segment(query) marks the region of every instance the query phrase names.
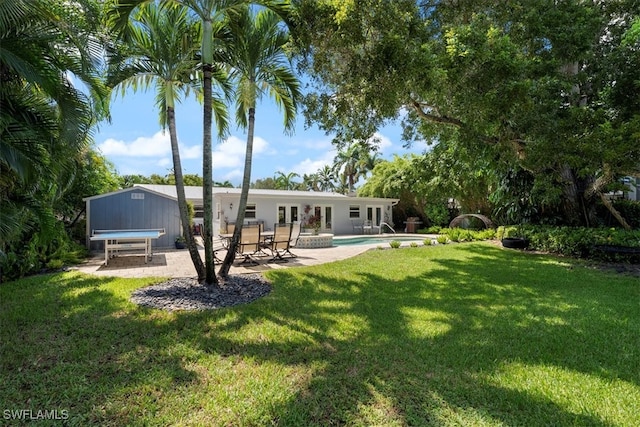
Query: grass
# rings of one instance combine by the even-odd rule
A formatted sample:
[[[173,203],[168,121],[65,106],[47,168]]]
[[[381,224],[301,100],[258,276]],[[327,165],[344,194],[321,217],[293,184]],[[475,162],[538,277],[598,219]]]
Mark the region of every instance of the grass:
[[[637,278],[594,270],[570,260],[503,250],[485,242],[369,252],[352,259],[315,267],[274,270],[268,274],[275,287],[270,295],[251,304],[217,311],[169,313],[137,307],[127,300],[131,291],[160,279],[137,280],[95,277],[72,273],[34,277],[0,286],[0,401],[1,411],[20,409],[68,411],[68,425],[389,425],[474,425],[640,426],[640,282]]]

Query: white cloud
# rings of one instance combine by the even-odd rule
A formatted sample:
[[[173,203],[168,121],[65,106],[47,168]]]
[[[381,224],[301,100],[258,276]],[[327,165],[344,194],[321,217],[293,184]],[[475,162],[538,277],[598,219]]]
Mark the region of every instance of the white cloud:
[[[319,158],[314,160],[307,158],[298,163],[292,167],[292,171],[300,175],[316,173],[320,169],[327,165],[331,166],[337,152],[333,149],[326,152],[323,156]]]
[[[157,162],[157,165],[165,168],[169,168],[172,169],[173,167],[173,162],[171,158],[166,157],[161,159]]]
[[[243,166],[246,149],[246,142],[235,136],[231,136],[225,141],[214,146],[213,159],[214,168],[237,168]],[[269,145],[262,137],[254,137],[253,146],[253,154],[255,160],[255,156],[268,151]]]
[[[161,157],[159,164],[164,166],[166,161],[167,156],[171,157],[171,152],[170,137],[168,132],[159,131],[151,136],[141,136],[130,142],[109,138],[97,146],[105,156],[130,157]],[[179,143],[181,158],[187,159],[194,159],[201,158],[201,145],[187,146]]]
[[[389,150],[393,150],[394,149],[394,145],[392,141],[387,137],[384,135],[380,133],[376,132],[374,135],[374,138],[377,138],[378,142],[379,151],[383,154],[387,154]]]
[[[137,137],[134,141],[128,142],[111,138],[107,139],[101,144],[98,147],[104,155],[109,156],[138,157],[157,157],[164,156],[170,152],[169,134],[161,131],[159,131],[151,137]]]
[[[180,145],[180,153],[181,159],[201,159],[202,157],[202,146],[200,145],[195,145],[190,147],[186,147],[182,145]]]

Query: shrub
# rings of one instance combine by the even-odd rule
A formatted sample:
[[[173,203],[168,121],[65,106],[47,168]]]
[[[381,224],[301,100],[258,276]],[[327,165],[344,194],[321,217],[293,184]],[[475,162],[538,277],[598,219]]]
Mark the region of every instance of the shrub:
[[[449,240],[448,236],[444,234],[443,235],[439,235],[436,239],[436,241],[440,244],[446,244]]]
[[[440,234],[443,228],[440,226],[435,225],[430,227],[417,230],[417,233],[422,234]]]
[[[425,239],[423,242],[424,245],[427,246],[431,246],[433,243],[434,242],[430,239]]]
[[[417,247],[418,247],[418,243],[416,242],[412,242],[411,241],[410,246],[414,248]]]
[[[447,229],[449,230],[445,233],[451,241],[455,242],[459,242],[462,231],[462,230],[458,228],[453,228],[455,229]]]
[[[519,236],[529,239],[529,248],[568,256],[606,260],[611,260],[610,256],[600,249],[598,245],[620,246],[627,247],[640,247],[640,230],[628,231],[616,228],[603,228],[570,227],[536,226],[527,225],[520,227],[511,226],[499,227],[496,234],[498,238]],[[633,260],[633,257],[626,257],[626,260]]]
[[[459,241],[464,242],[464,241],[468,242],[476,240],[475,235],[476,231],[467,229],[461,229],[459,236]]]
[[[392,240],[394,241],[389,242],[390,247],[396,249],[400,247],[401,246],[401,242],[396,240]]]

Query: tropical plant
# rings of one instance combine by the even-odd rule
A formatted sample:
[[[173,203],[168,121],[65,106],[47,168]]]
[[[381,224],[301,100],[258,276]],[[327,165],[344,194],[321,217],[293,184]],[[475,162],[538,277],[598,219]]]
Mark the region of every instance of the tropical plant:
[[[336,176],[334,171],[329,165],[325,165],[317,171],[316,175],[319,189],[321,191],[331,191],[335,190],[336,186],[335,181]]]
[[[367,143],[354,142],[345,149],[338,152],[334,160],[334,173],[343,177],[343,180],[348,183],[347,191],[350,193],[354,192],[356,182],[374,168],[377,160],[377,156],[374,147]]]
[[[285,54],[285,47],[289,40],[289,34],[282,25],[282,19],[275,13],[268,9],[253,12],[248,6],[237,11],[228,22],[233,38],[230,49],[230,62],[232,66],[232,76],[236,82],[236,118],[238,125],[247,128],[247,138],[243,179],[235,230],[226,256],[219,270],[219,275],[225,278],[234,259],[242,228],[251,180],[251,172],[256,109],[257,101],[266,93],[274,99],[284,112],[284,127],[286,131],[293,128],[296,111],[297,102],[300,97],[299,83]]]
[[[0,269],[8,251],[19,258],[33,258],[20,273],[38,270],[58,247],[68,240],[63,228],[58,223],[57,204],[68,192],[77,177],[77,165],[90,142],[92,127],[98,118],[103,117],[107,92],[99,77],[101,38],[96,24],[99,13],[99,4],[89,0],[74,2],[61,2],[50,0],[16,0],[0,2]],[[87,94],[78,88],[78,81],[85,85]]]
[[[316,173],[306,174],[304,174],[302,178],[303,180],[302,185],[305,190],[312,191],[320,191],[319,184],[319,179],[317,171]]]
[[[189,219],[177,134],[175,114],[175,103],[195,88],[194,73],[199,61],[198,54],[200,47],[200,23],[191,19],[188,8],[178,5],[161,9],[156,3],[147,3],[140,6],[132,15],[124,36],[127,42],[117,45],[117,49],[111,56],[109,80],[111,84],[120,88],[124,97],[127,89],[140,90],[148,90],[150,86],[154,86],[156,91],[156,105],[159,111],[160,123],[163,128],[169,130],[174,176],[183,235],[199,280],[205,280],[205,269],[196,244]]]
[[[300,186],[298,182],[294,181],[294,178],[301,176],[294,172],[290,172],[286,174],[280,171],[277,171],[274,177],[274,180],[276,184],[276,189],[287,190],[293,190]]]

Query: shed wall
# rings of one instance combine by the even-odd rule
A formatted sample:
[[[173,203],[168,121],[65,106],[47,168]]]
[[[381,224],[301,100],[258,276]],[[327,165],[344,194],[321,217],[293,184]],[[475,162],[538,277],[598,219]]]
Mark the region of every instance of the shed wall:
[[[172,247],[176,236],[181,234],[180,219],[177,201],[138,188],[127,192],[116,193],[89,201],[89,212],[90,230],[115,230],[163,228],[167,231],[165,235],[152,242],[152,247]],[[104,247],[102,242],[90,242],[89,250],[100,250]]]

